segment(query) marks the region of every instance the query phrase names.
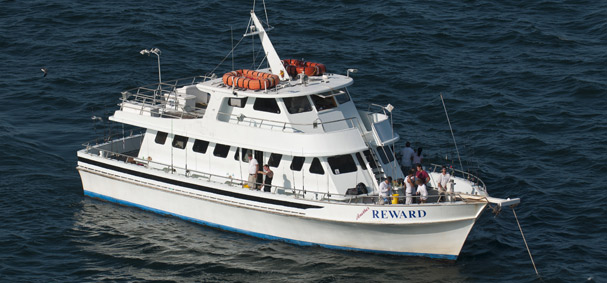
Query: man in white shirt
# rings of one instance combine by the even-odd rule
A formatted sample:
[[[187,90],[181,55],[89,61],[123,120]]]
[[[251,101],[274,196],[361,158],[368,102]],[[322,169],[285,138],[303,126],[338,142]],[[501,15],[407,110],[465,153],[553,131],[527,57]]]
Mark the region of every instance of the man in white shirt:
[[[249,173],[248,179],[247,183],[250,189],[256,189],[256,183],[255,185],[258,169],[258,161],[254,158],[253,157],[252,153],[248,153],[249,163],[248,173]]]
[[[412,166],[413,155],[415,152],[410,146],[410,142],[406,142],[406,143],[405,147],[401,148],[401,164],[403,172],[406,174],[405,172],[409,172]]]
[[[450,175],[447,171],[446,167],[442,166],[442,172],[439,176],[437,181],[438,185],[439,195],[439,201],[441,200],[443,195],[449,190],[448,185],[448,184],[450,180]],[[452,193],[452,191],[449,192]]]
[[[382,204],[389,203],[389,197],[392,186],[391,185],[392,181],[392,177],[387,177],[387,179],[380,183],[379,188],[379,203]]]

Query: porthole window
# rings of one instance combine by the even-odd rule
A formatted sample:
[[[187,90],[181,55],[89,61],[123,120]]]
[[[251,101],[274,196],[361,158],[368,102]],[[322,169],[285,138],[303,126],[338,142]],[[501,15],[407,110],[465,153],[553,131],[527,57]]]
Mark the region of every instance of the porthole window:
[[[305,160],[305,158],[303,157],[294,156],[292,162],[290,166],[290,169],[294,171],[301,171],[302,168]]]
[[[341,155],[329,157],[327,160],[332,172],[336,175],[353,172],[357,171],[357,168],[353,158],[349,153],[345,155]]]
[[[157,132],[157,134],[155,138],[155,142],[158,144],[160,144],[164,145],[166,141],[168,134],[165,132]]]
[[[254,110],[272,113],[279,114],[281,113],[275,98],[255,98],[255,101],[253,106]]]
[[[314,158],[312,161],[309,172],[313,174],[318,174],[322,175],[324,174],[324,170],[319,159],[318,158]]]
[[[269,158],[268,163],[269,166],[272,167],[278,167],[280,163],[282,156],[281,154],[272,153]]]
[[[188,140],[188,137],[181,136],[177,135],[175,135],[172,142],[172,146],[176,148],[183,149],[185,148]]]
[[[309,100],[307,96],[299,96],[301,97],[297,97],[283,98],[283,100],[287,109],[287,110],[290,114],[294,114],[312,111],[312,107]]]
[[[217,144],[216,143],[213,154],[218,157],[224,158],[228,155],[230,147],[229,145]]]
[[[196,139],[193,146],[192,150],[195,152],[202,153],[202,154],[206,153],[209,143],[208,141],[200,140]]]

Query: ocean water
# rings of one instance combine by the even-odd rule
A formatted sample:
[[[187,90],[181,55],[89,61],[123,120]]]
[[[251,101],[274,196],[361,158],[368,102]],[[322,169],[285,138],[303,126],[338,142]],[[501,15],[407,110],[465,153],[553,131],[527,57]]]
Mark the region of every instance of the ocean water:
[[[398,281],[461,282],[466,281],[541,282],[535,274],[511,209],[496,216],[487,210],[475,225],[457,261],[344,252],[257,239],[84,197],[76,167],[76,152],[84,143],[108,132],[121,132],[121,126],[91,121],[93,115],[107,118],[115,109],[122,90],[157,81],[156,58],[139,55],[142,48],[160,47],[163,79],[181,78],[214,72],[220,75],[232,69],[232,58],[220,63],[245,31],[253,1],[1,1],[0,9],[0,282],[88,281],[270,281],[341,282]],[[330,72],[343,73],[349,68],[359,68],[350,91],[361,108],[370,103],[393,104],[395,128],[404,139],[423,147],[427,157],[437,160],[456,156],[440,97],[442,92],[465,166],[476,167],[494,197],[522,197],[516,211],[541,277],[546,282],[607,282],[607,194],[607,1],[295,1],[267,1],[270,35],[281,58],[301,58],[326,64]],[[246,37],[234,56],[235,68],[250,68],[259,46]],[[256,14],[265,19],[263,4],[257,1]],[[48,67],[47,77],[39,70]]]

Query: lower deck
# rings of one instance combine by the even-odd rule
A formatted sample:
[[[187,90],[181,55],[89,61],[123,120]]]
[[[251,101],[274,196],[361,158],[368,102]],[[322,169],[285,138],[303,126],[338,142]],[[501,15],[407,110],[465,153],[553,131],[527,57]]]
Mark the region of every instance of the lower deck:
[[[216,170],[202,171],[193,169],[187,166],[181,167],[174,164],[161,162],[154,160],[150,157],[142,158],[140,154],[140,150],[144,135],[140,134],[106,142],[102,144],[87,147],[79,152],[79,157],[88,155],[110,161],[116,161],[120,164],[127,164],[138,170],[145,169],[147,175],[153,179],[157,172],[168,173],[172,175],[186,178],[194,182],[211,183],[226,185],[235,190],[247,190],[248,177],[235,173],[249,165],[245,163],[243,167],[240,161],[232,172],[218,161],[216,165],[208,164],[209,168],[218,167],[228,174],[218,174]],[[379,202],[378,193],[374,188],[377,184],[369,184],[368,179],[365,183],[366,191],[357,190],[356,185],[359,181],[351,182],[349,186],[341,188],[341,193],[327,189],[328,182],[321,182],[316,186],[309,186],[305,188],[299,188],[290,184],[294,184],[295,180],[289,180],[288,174],[282,174],[283,180],[272,182],[268,191],[260,191],[269,194],[282,195],[295,198],[321,201],[355,203],[362,204],[375,204]],[[437,172],[430,172],[431,180],[428,184],[428,198],[427,203],[451,203],[464,202],[471,196],[486,196],[483,185],[476,184],[459,177],[454,177],[456,181],[453,192],[447,196],[439,194],[434,181]],[[395,184],[391,193],[391,199],[385,205],[404,205],[406,197],[402,188]],[[260,188],[264,187],[262,175],[258,174],[255,184]],[[102,166],[116,168],[116,166],[108,165],[103,162],[94,162]],[[419,203],[419,196],[413,195],[413,204]],[[120,170],[130,171],[124,168]],[[277,179],[277,173],[273,179]]]

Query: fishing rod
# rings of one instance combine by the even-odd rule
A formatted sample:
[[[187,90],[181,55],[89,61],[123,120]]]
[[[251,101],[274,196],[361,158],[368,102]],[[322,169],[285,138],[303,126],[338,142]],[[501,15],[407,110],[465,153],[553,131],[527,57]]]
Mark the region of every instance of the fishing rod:
[[[446,107],[444,101],[442,93],[441,92],[440,96],[442,103],[446,116],[449,126],[450,130],[454,143],[460,165],[462,172],[464,172],[464,167],[463,167],[460,155],[456,141],[454,135],[450,121]]]

